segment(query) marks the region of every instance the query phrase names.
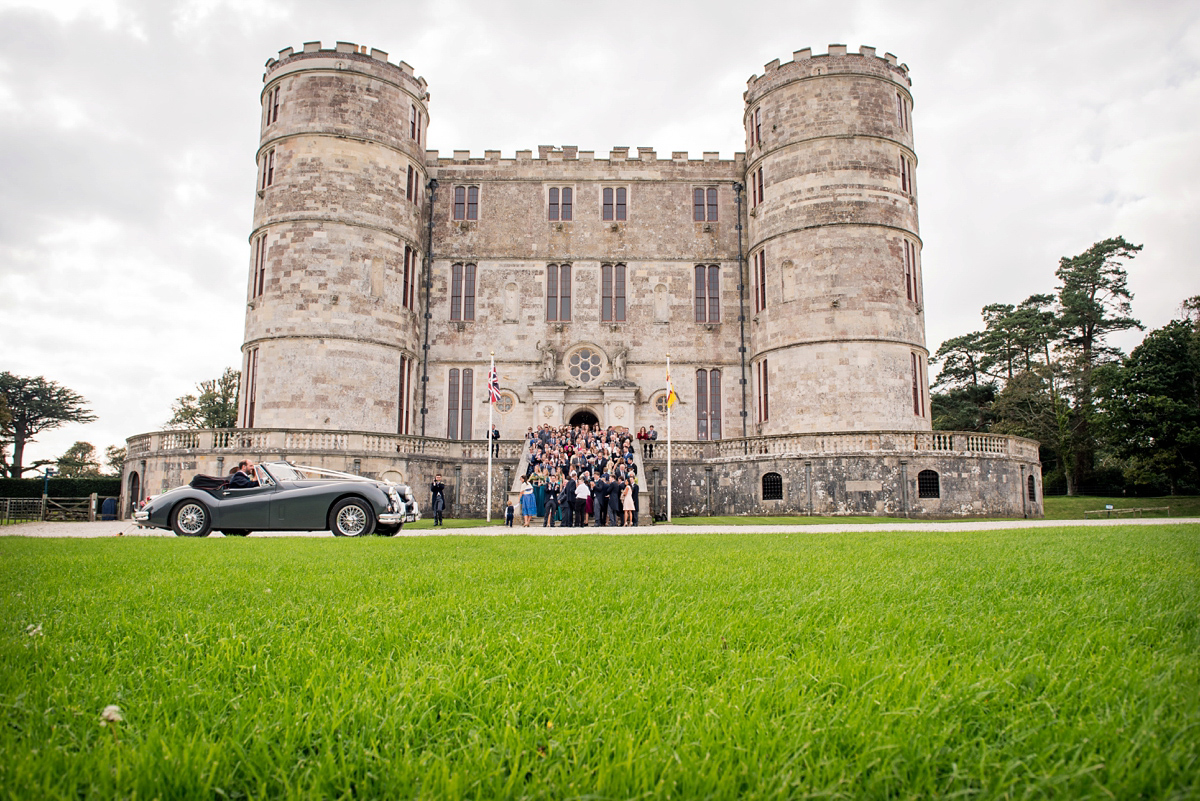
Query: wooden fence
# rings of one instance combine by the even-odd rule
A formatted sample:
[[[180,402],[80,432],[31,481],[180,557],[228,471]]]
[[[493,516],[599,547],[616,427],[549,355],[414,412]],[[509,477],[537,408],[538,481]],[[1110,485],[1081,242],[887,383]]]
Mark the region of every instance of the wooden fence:
[[[38,498],[12,498],[0,499],[0,526],[23,522],[42,521],[64,522],[69,521],[94,521],[105,517],[100,511],[104,499],[94,493],[89,496],[68,498],[53,498],[45,496]]]

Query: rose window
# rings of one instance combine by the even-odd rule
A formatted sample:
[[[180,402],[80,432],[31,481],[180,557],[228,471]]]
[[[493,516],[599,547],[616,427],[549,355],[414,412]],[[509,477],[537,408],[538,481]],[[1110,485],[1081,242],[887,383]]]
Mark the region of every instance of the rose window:
[[[571,354],[568,361],[568,370],[571,376],[582,384],[589,384],[598,378],[601,372],[602,364],[602,357],[598,351],[584,347]]]
[[[659,394],[654,400],[654,406],[660,415],[665,416],[668,410],[667,403],[667,394]]]
[[[513,396],[506,394],[501,394],[496,404],[496,411],[502,414],[507,414],[513,409],[514,403]]]

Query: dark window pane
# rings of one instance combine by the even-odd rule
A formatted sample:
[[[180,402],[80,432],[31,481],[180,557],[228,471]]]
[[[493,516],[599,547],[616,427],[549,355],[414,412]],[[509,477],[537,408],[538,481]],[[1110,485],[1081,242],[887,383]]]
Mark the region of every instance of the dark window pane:
[[[783,490],[782,477],[780,473],[771,472],[763,475],[762,482],[762,488],[763,500],[783,500]]]
[[[708,322],[712,323],[720,321],[719,306],[719,268],[714,265],[708,265],[707,271]]]
[[[462,372],[462,412],[461,435],[463,439],[470,439],[472,435],[472,404],[473,382],[473,371],[465,368]]]
[[[693,206],[693,217],[694,221],[705,221],[705,209],[704,190],[700,188],[694,189]]]
[[[562,188],[562,196],[561,219],[565,221],[571,221],[573,218],[573,188]]]
[[[616,220],[622,221],[626,219],[626,194],[627,190],[624,188],[616,188]]]
[[[708,403],[708,393],[707,370],[697,370],[696,375],[697,432],[697,439],[702,440],[708,439]]]
[[[938,473],[932,470],[924,470],[919,473],[917,478],[918,484],[918,498],[940,498],[940,478]]]
[[[707,217],[708,221],[718,221],[717,204],[717,188],[709,188],[707,191]]]
[[[709,422],[710,438],[715,441],[721,439],[721,375],[719,370],[710,370],[709,375],[709,389],[710,393],[709,408]]]
[[[602,288],[601,321],[611,321],[613,318],[613,266],[605,263],[602,267]]]
[[[617,265],[614,267],[615,273],[614,306],[614,318],[618,321],[624,321],[626,318],[626,265]]]
[[[608,221],[613,219],[613,189],[609,188],[604,188],[602,193],[603,197],[603,212],[602,219]]]
[[[465,267],[465,274],[463,300],[463,320],[474,320],[475,298],[475,288],[476,264],[467,264]]]
[[[462,286],[462,264],[452,264],[450,320],[461,320]]]
[[[454,197],[453,220],[461,220],[465,219],[465,208],[466,188],[461,186],[454,187]]]
[[[467,214],[467,220],[478,220],[478,211],[479,187],[468,187]]]
[[[548,265],[547,270],[547,287],[546,310],[546,317],[547,321],[557,321],[558,297],[558,265]]]
[[[570,321],[571,317],[571,265],[565,264],[560,266],[560,321]]]
[[[695,318],[696,322],[706,322],[706,285],[705,270],[703,266],[698,265],[695,269]]]
[[[459,369],[450,369],[449,374],[449,381],[447,399],[447,438],[452,439],[458,439],[459,409]]]
[[[559,188],[549,188],[548,195],[549,206],[548,219],[556,222],[559,218]]]

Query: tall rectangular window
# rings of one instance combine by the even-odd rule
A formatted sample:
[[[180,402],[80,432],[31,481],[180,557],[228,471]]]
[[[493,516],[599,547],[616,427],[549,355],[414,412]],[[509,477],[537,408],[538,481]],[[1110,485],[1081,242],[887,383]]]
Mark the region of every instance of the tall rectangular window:
[[[244,428],[253,428],[255,423],[257,376],[258,348],[256,347],[249,350],[246,357],[246,367],[245,394],[246,400],[244,424]]]
[[[719,370],[711,370],[699,369],[697,373],[697,390],[696,394],[697,414],[697,438],[701,440],[717,440],[721,438],[721,374]]]
[[[547,283],[546,316],[547,321],[567,322],[571,320],[571,289],[572,277],[570,264],[549,264],[547,268]]]
[[[265,287],[265,272],[267,245],[267,235],[264,234],[256,238],[254,252],[254,264],[251,293],[252,298],[256,298],[262,295]]]
[[[717,221],[717,187],[698,187],[693,189],[693,220],[697,222],[710,222]]]
[[[449,375],[447,395],[447,439],[458,439],[459,424],[460,380],[460,369],[454,368],[449,370]]]
[[[623,187],[603,187],[602,192],[602,219],[606,221],[623,221],[627,219],[627,189]]]
[[[903,192],[910,194],[915,194],[915,184],[913,178],[913,170],[911,162],[908,157],[902,155],[900,158],[900,166],[901,188]]]
[[[694,272],[695,320],[701,323],[720,323],[720,293],[719,284],[720,270],[718,265],[697,265]]]
[[[764,188],[764,169],[761,165],[757,170],[756,184],[757,188],[757,201],[756,205],[763,203],[765,199]]]
[[[754,144],[761,144],[761,107],[754,110]]]
[[[450,321],[474,321],[475,299],[476,265],[472,263],[454,263],[451,267],[450,308]]]
[[[602,292],[601,305],[601,320],[607,322],[615,322],[626,321],[626,264],[603,264],[601,268],[601,288]]]
[[[473,369],[462,369],[461,424],[460,432],[463,439],[471,439],[473,430],[472,425],[473,395]]]
[[[407,356],[401,356],[400,361],[398,385],[397,424],[397,434],[409,434],[407,403],[409,381],[410,377],[410,365]]]
[[[914,301],[916,297],[915,266],[915,248],[909,240],[903,240],[904,252],[904,277],[906,289],[907,300]]]
[[[407,179],[405,197],[408,201],[413,201],[415,192],[414,187],[414,175],[415,173],[413,165],[408,165],[407,170]]]
[[[275,165],[275,149],[273,147],[264,155],[261,188],[264,189],[273,185]]]
[[[908,131],[911,129],[908,102],[900,92],[896,92],[897,106],[897,119],[899,127],[903,130]]]
[[[921,402],[921,398],[919,386],[919,380],[918,359],[916,353],[910,353],[911,359],[912,385],[913,413],[918,416],[922,416]]]
[[[413,275],[413,249],[406,245],[404,248],[404,282],[401,286],[401,295],[402,299],[401,304],[404,308],[413,308],[413,297],[412,290],[409,289],[409,281],[412,281]]]
[[[472,436],[473,372],[470,368],[462,369],[460,378],[460,370],[456,368],[449,371],[447,399],[447,438],[452,439],[464,438],[468,439]]]
[[[417,290],[417,276],[419,264],[419,257],[416,249],[406,245],[405,252],[405,270],[407,307],[415,310],[416,306]]]
[[[766,422],[769,418],[769,397],[768,374],[768,360],[764,358],[757,364],[756,375],[758,407],[758,423]]]
[[[753,286],[755,307],[755,312],[758,313],[766,309],[767,304],[766,299],[765,249],[765,247],[756,252],[752,257]]]
[[[421,141],[422,125],[422,117],[421,113],[414,104],[410,104],[410,136],[413,141],[419,145]]]
[[[571,221],[573,217],[573,187],[551,187],[548,191],[548,220],[555,221]]]
[[[478,220],[479,186],[455,186],[454,191],[453,220]]]
[[[280,91],[281,87],[278,85],[266,96],[266,124],[270,125],[277,122],[280,103]]]

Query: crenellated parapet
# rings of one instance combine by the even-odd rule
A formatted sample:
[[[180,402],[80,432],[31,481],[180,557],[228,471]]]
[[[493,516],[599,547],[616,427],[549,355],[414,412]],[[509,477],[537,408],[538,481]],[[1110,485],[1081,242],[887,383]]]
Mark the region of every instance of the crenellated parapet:
[[[334,61],[334,69],[359,71],[388,79],[403,85],[419,100],[428,100],[427,82],[423,77],[415,76],[413,67],[404,61],[388,62],[388,52],[348,42],[337,42],[333,48],[323,48],[321,41],[305,42],[300,52],[291,47],[280,50],[278,56],[267,59],[263,79],[264,85],[294,69],[312,69],[312,60],[321,59]]]
[[[707,165],[719,165],[719,169],[736,168],[744,164],[744,154],[739,152],[727,159],[722,159],[719,152],[706,151],[698,158],[692,157],[688,151],[672,151],[670,156],[660,156],[654,148],[646,147],[631,148],[622,146],[611,148],[607,158],[597,157],[595,151],[580,151],[577,146],[564,145],[560,147],[543,145],[538,147],[536,157],[533,150],[517,150],[511,158],[504,158],[499,150],[484,150],[482,157],[472,156],[471,150],[453,150],[451,157],[443,157],[438,150],[426,150],[426,164],[429,168],[464,166],[487,166],[519,168],[523,165],[537,167],[568,163],[620,169],[633,169],[649,167],[703,167]]]
[[[791,81],[839,73],[871,75],[891,81],[907,89],[912,86],[907,64],[900,63],[894,54],[877,55],[875,47],[861,46],[858,53],[849,53],[846,45],[830,44],[827,53],[814,55],[811,48],[805,48],[794,52],[792,61],[784,63],[776,59],[764,65],[764,74],[750,76],[744,98],[748,105],[767,92]]]

